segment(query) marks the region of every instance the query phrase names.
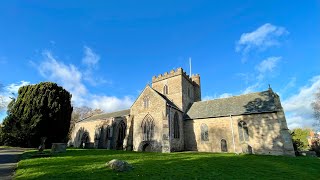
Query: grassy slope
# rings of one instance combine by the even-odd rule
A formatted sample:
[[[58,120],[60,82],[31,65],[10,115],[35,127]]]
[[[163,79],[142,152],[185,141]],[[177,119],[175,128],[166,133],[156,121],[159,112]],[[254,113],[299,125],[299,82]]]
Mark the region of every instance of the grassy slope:
[[[204,153],[173,153],[169,154],[155,153],[146,153],[102,150],[85,150],[69,149],[66,153],[47,158],[42,158],[28,159],[33,152],[28,152],[24,154],[24,160],[19,162],[17,171],[15,177],[17,179],[58,179],[56,178],[71,179],[145,179],[258,179],[320,179],[320,158],[306,158],[300,157],[296,158],[288,157],[247,155],[220,154]],[[105,167],[105,163],[113,159],[118,159],[125,160],[132,164],[135,168],[133,171],[120,173],[114,172]]]

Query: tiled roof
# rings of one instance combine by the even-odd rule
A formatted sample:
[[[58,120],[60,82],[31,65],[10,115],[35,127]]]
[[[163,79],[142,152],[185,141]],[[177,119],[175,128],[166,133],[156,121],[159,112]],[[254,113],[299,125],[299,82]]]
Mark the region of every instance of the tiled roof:
[[[95,115],[92,116],[79,121],[78,122],[92,121],[96,120],[105,119],[113,117],[119,117],[127,115],[131,114],[130,113],[130,109],[126,109],[128,110],[123,110],[115,112],[101,114]]]
[[[270,89],[262,92],[253,93],[225,98],[196,102],[192,104],[186,115],[185,119],[198,119],[212,117],[220,117],[232,115],[252,114],[257,113],[269,112],[273,112],[282,110],[282,109],[278,95]]]

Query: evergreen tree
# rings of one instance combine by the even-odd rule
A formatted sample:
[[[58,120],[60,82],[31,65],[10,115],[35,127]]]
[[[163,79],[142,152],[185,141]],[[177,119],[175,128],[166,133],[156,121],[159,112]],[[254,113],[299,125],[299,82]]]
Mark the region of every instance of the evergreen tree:
[[[1,135],[2,143],[8,145],[27,147],[37,147],[40,143],[41,137],[47,137],[46,143],[48,148],[52,142],[66,142],[70,124],[72,110],[71,101],[71,94],[67,91],[55,83],[47,82],[43,82],[39,84],[23,86],[19,90],[17,99],[9,104],[8,111],[8,117],[4,119]]]

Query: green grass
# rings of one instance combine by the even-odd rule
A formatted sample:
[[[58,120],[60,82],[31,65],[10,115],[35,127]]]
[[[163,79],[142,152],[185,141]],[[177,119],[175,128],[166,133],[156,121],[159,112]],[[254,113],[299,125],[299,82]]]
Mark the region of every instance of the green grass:
[[[244,155],[224,154],[202,153],[190,153],[190,152],[166,154],[158,153],[149,153],[101,150],[92,150],[68,149],[66,153],[55,155],[51,157],[41,158],[32,158],[32,154],[37,153],[29,151],[22,155],[22,159],[19,163],[15,176],[16,179],[129,179],[192,179],[291,179],[320,179],[320,158],[270,156]],[[105,167],[105,163],[113,159],[125,160],[134,166],[134,170],[127,172],[114,172]]]

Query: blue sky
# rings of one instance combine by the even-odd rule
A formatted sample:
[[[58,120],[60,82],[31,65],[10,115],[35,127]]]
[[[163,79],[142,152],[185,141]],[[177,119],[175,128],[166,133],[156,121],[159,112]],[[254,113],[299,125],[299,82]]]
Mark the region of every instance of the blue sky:
[[[53,81],[64,87],[72,93],[75,106],[86,105],[95,108],[101,108],[107,112],[121,109],[128,108],[146,85],[151,82],[152,76],[180,67],[189,73],[188,57],[192,57],[192,72],[201,74],[203,100],[266,90],[269,84],[281,97],[288,123],[290,128],[307,126],[311,126],[313,121],[311,105],[313,95],[320,86],[320,12],[320,2],[283,1],[279,0],[269,1],[168,1],[40,1],[11,1],[1,2],[0,13],[0,81],[4,86],[2,94],[5,100],[22,85],[38,83],[42,81]],[[5,112],[1,111],[0,120],[5,116]]]

